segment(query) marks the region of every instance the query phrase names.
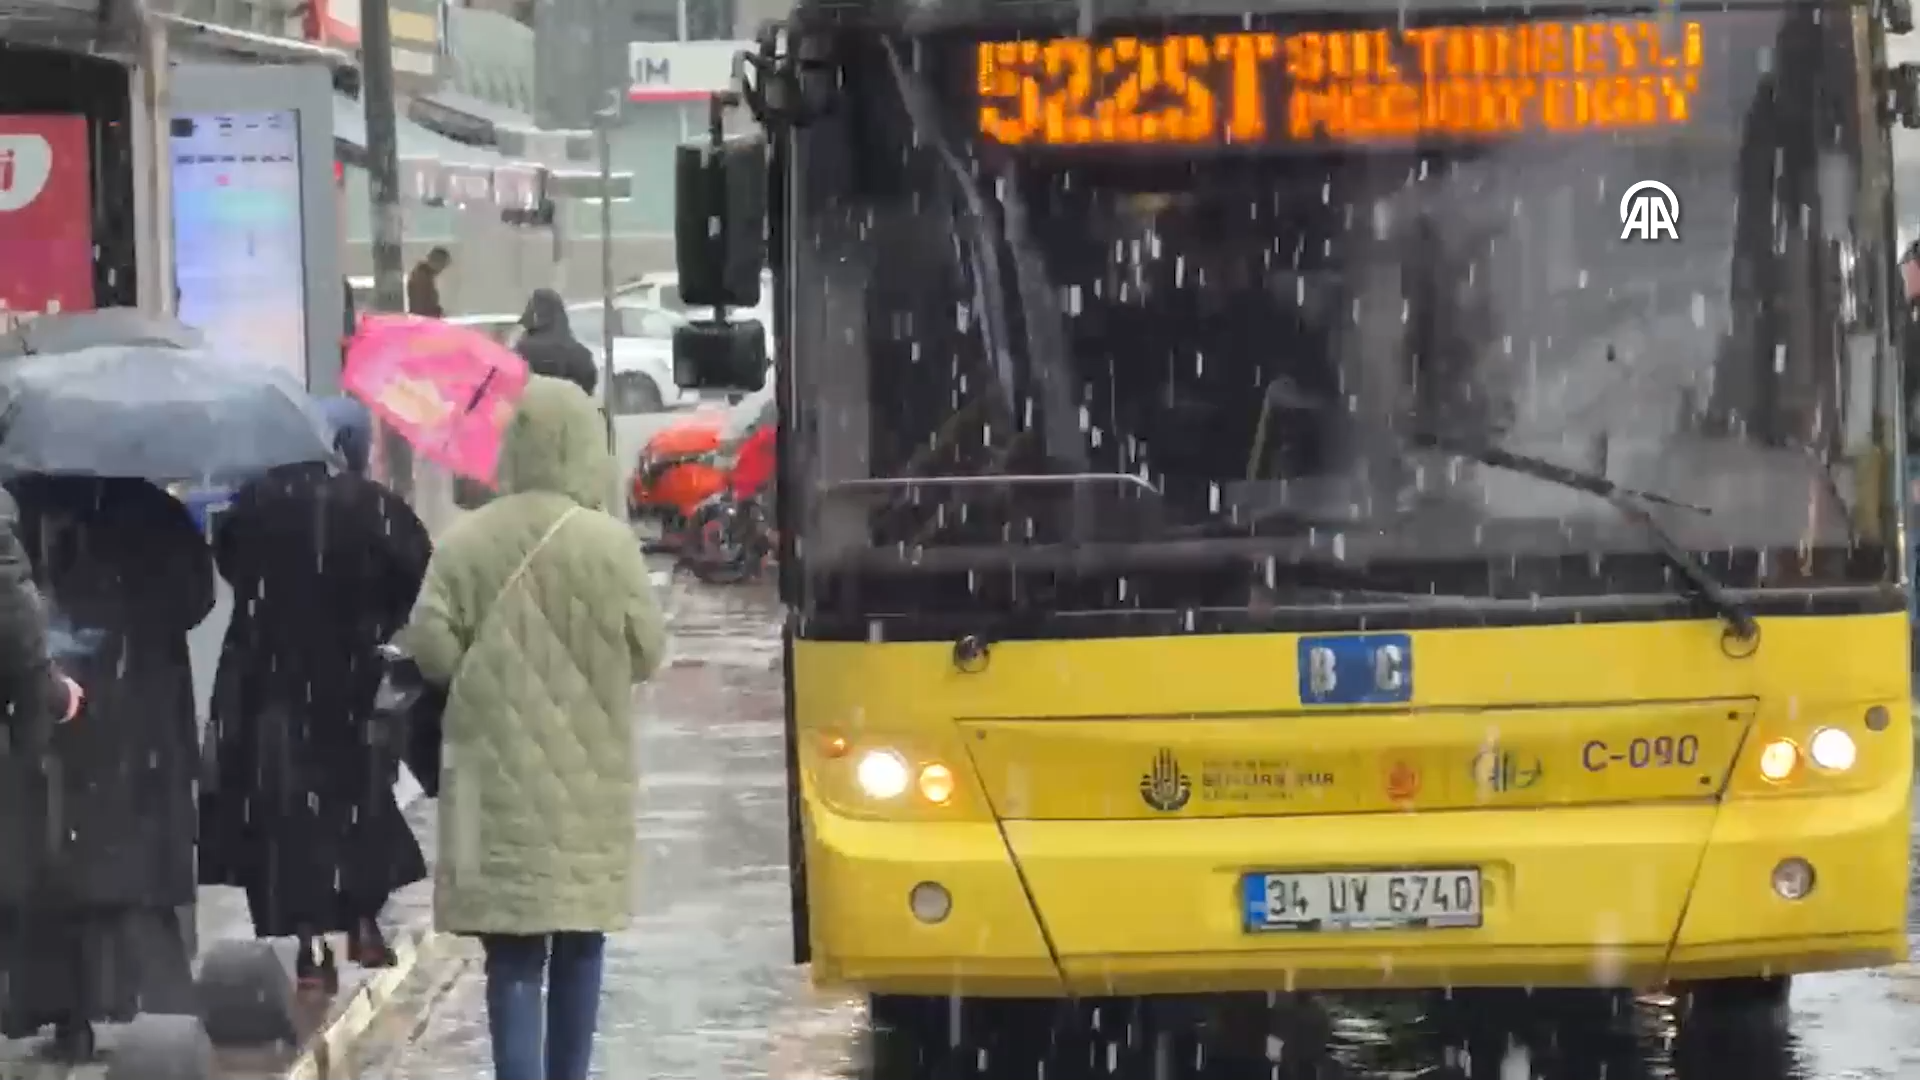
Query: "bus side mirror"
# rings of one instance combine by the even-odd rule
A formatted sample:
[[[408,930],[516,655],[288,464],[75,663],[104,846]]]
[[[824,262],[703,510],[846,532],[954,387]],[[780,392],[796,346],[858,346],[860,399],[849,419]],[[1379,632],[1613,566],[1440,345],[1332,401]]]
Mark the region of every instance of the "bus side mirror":
[[[734,322],[708,320],[684,324],[675,329],[672,341],[674,381],[682,389],[740,392],[759,391],[765,384],[768,365],[765,330],[757,320]]]
[[[682,144],[676,149],[675,251],[682,301],[694,307],[756,307],[760,301],[761,273],[766,260],[767,162],[765,141],[756,134]]]

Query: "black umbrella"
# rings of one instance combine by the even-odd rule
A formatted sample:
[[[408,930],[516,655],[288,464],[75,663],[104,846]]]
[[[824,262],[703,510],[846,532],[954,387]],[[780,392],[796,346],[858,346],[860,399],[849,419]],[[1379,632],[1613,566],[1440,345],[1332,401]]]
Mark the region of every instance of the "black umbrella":
[[[204,337],[196,330],[167,316],[156,316],[135,308],[115,307],[78,313],[41,316],[0,337],[0,359],[27,355],[63,353],[106,345],[141,345],[180,348],[200,348]]]
[[[65,354],[28,356],[0,364],[0,475],[37,474],[135,478],[208,484],[235,482],[278,465],[335,461],[331,429],[318,406],[291,373],[275,365],[229,361],[203,352],[154,346],[123,345],[92,348]]]

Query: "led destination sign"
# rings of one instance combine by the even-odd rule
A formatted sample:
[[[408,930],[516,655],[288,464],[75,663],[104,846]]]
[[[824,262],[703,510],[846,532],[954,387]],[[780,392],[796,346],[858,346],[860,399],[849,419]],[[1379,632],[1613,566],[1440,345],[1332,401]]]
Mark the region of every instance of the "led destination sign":
[[[1706,69],[1706,37],[1701,22],[1674,20],[1583,20],[1281,33],[1246,31],[1089,40],[1081,38],[979,42],[977,47],[978,131],[983,137],[1007,146],[1181,145],[1298,143],[1307,145],[1505,137],[1533,133],[1573,134],[1683,127],[1691,121]]]

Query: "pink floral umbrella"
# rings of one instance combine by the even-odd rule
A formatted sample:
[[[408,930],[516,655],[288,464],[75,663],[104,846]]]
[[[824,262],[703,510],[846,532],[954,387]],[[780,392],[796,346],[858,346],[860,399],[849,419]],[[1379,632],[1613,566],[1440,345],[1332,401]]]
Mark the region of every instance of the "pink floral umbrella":
[[[365,402],[380,419],[398,431],[418,452],[458,474],[493,485],[503,436],[530,377],[527,365],[517,354],[478,332],[435,319],[410,315],[367,315],[350,344],[342,382],[346,390]]]

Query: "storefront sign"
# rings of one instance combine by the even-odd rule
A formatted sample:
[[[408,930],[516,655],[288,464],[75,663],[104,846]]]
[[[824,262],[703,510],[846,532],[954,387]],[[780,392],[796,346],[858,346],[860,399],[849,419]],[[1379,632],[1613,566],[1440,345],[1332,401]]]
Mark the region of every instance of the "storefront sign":
[[[408,81],[410,77],[430,81],[437,75],[439,57],[444,50],[445,5],[442,0],[389,0],[389,27],[393,45],[393,69],[405,88],[423,84]],[[359,47],[361,34],[360,15],[361,0],[320,0],[309,8],[308,34],[315,42],[352,50]]]
[[[735,57],[741,52],[753,49],[754,43],[743,41],[691,41],[687,42],[634,42],[629,45],[630,77],[629,99],[636,102],[703,101],[713,92],[728,89],[732,83]]]
[[[0,322],[7,327],[36,314],[91,310],[95,304],[91,194],[87,120],[82,115],[36,114],[32,115],[0,115]]]

